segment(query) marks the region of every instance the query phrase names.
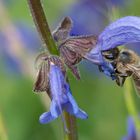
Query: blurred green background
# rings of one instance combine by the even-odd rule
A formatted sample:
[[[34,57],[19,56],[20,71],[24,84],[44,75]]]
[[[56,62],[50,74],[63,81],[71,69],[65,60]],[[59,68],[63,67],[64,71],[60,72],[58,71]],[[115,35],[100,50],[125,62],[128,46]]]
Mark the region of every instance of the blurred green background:
[[[41,43],[31,45],[34,40],[30,39],[35,33],[39,43],[40,41],[33,22],[28,5],[26,0],[5,0],[0,2],[0,9],[3,7],[4,9],[0,10],[0,39],[1,46],[0,53],[0,109],[2,117],[1,128],[4,126],[5,133],[8,135],[8,140],[61,140],[63,137],[62,125],[60,119],[58,119],[51,123],[46,125],[41,125],[38,120],[40,114],[48,110],[46,106],[49,106],[49,99],[42,93],[38,94],[34,94],[32,90],[34,80],[36,76],[36,72],[34,64],[35,58],[42,49]],[[91,63],[87,62],[80,63],[80,68],[82,80],[78,82],[69,71],[69,76],[72,92],[79,106],[89,114],[88,120],[77,120],[78,124],[79,140],[121,140],[126,133],[126,122],[128,114],[124,99],[123,88],[118,87],[113,81],[104,75],[99,73],[97,67],[90,67]],[[56,26],[63,16],[68,15],[72,6],[82,1],[66,0],[42,0],[43,5],[47,18],[52,30]],[[140,12],[139,8],[140,2],[139,0],[128,1],[126,0],[123,6],[117,6],[120,16],[131,15],[139,16]],[[140,100],[134,93],[133,95],[138,110],[140,110]],[[110,21],[104,21],[104,26]],[[30,43],[26,44],[26,37]],[[86,17],[89,21],[86,22],[90,22],[91,18]],[[0,138],[3,136],[2,132],[0,132]],[[24,33],[25,28],[28,32]],[[82,9],[81,7],[81,17],[82,15]],[[17,46],[14,50],[14,45]],[[12,42],[16,44],[11,45]],[[94,29],[94,22],[93,27]]]

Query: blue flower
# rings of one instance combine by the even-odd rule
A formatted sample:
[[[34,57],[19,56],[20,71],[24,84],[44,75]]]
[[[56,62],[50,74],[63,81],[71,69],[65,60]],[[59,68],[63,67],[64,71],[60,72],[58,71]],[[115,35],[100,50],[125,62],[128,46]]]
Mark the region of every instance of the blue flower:
[[[98,58],[94,56],[98,56],[99,60],[97,60],[95,61],[99,61],[102,69],[104,72],[106,74],[110,76],[114,79],[112,76],[114,72],[113,68],[111,64],[105,61],[102,55],[102,51],[110,50],[111,49],[117,47],[121,45],[124,45],[130,43],[136,42],[140,42],[140,18],[138,17],[132,16],[128,16],[117,20],[105,28],[105,30],[99,35],[97,43],[95,48],[94,48],[87,54],[87,58],[90,60],[92,60],[92,58]],[[93,64],[94,62],[95,60],[93,60]]]
[[[132,16],[129,16],[122,18],[114,22],[107,27],[106,28],[100,35],[99,37],[99,41],[98,45],[103,51],[108,50],[115,47],[126,44],[134,42],[140,42],[140,18],[138,17]]]
[[[19,57],[20,55],[14,52],[14,51],[18,51],[16,49],[16,46],[13,50],[12,48],[13,51],[8,51],[12,49],[9,49],[9,48],[13,47],[16,45],[11,46],[13,45],[10,43],[12,40],[9,43],[8,39],[9,40],[5,33],[3,32],[1,32],[0,35],[0,40],[1,44],[0,51],[0,55],[4,61],[4,65],[3,69],[9,74],[21,74],[23,72],[22,67],[23,63],[21,57]],[[38,51],[38,47],[41,46],[41,43],[39,39],[36,31],[32,30],[30,26],[28,26],[24,23],[15,23],[15,26],[14,24],[16,30],[12,32],[16,32],[19,36],[17,37],[21,39],[20,45],[21,44],[18,49],[21,51],[23,50],[28,52],[28,56],[30,54],[31,56]],[[10,31],[9,34],[11,34]],[[19,50],[18,53],[20,53]],[[25,48],[22,48],[23,47]]]
[[[51,99],[50,111],[48,112],[43,113],[40,117],[40,123],[45,124],[50,122],[54,120],[60,116],[61,116],[62,120],[63,121],[65,130],[67,131],[67,129],[64,117],[63,116],[63,110],[64,110],[70,114],[73,115],[78,118],[83,119],[87,119],[88,115],[82,110],[79,108],[71,93],[69,85],[66,81],[65,77],[62,72],[60,68],[52,63],[50,65],[49,80]]]
[[[107,15],[107,13],[113,8],[111,7],[121,6],[125,4],[126,0],[79,0],[71,6],[66,15],[70,16],[72,18],[74,25],[71,31],[71,35],[78,35],[95,34],[99,34],[101,30],[105,27],[105,22],[109,19]]]
[[[133,121],[132,117],[128,117],[127,124],[127,136],[123,137],[123,139],[121,140],[136,140],[136,129],[134,123],[134,119]]]

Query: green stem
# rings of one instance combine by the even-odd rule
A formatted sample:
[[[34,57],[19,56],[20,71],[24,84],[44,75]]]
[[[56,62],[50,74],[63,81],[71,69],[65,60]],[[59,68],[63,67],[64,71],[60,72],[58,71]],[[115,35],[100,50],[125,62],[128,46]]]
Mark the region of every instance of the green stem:
[[[44,43],[47,49],[48,49],[51,54],[59,55],[57,54],[59,54],[57,48],[57,46],[56,46],[52,36],[51,33],[47,20],[45,16],[45,14],[43,10],[43,8],[41,4],[40,0],[28,0],[28,2],[31,12],[34,22],[39,33],[43,42],[43,45]]]
[[[46,46],[46,47],[49,51],[50,53],[55,55],[59,55],[59,53],[57,49],[56,45],[51,34],[50,29],[48,25],[48,23],[43,10],[40,0],[28,0],[28,2],[32,15],[33,18],[37,29],[41,36],[43,42]],[[65,116],[65,118],[67,125],[68,129],[70,133],[65,134],[65,140],[78,140],[77,129],[76,122],[76,118],[73,116],[72,116],[66,112],[64,112]]]
[[[125,97],[125,101],[128,111],[129,115],[131,115],[133,117],[136,128],[137,133],[137,137],[139,140],[140,136],[139,134],[140,130],[140,123],[139,114],[136,108],[133,98],[132,93],[134,93],[133,90],[132,82],[131,79],[127,79],[124,86],[124,90],[125,94],[124,93]]]
[[[65,134],[65,140],[78,140],[78,135],[77,131],[76,118],[73,116],[72,116],[66,112],[64,112],[65,117],[67,125],[67,127],[69,131],[69,133]]]
[[[0,140],[8,140],[8,138],[5,128],[2,116],[1,112],[0,115]]]

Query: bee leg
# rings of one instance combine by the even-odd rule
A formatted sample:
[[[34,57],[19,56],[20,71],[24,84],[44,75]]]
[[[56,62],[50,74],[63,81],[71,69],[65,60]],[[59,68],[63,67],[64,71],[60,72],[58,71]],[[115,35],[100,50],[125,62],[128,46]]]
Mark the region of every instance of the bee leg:
[[[126,79],[126,77],[124,76],[118,76],[116,79],[116,81],[117,85],[122,87],[123,86]]]

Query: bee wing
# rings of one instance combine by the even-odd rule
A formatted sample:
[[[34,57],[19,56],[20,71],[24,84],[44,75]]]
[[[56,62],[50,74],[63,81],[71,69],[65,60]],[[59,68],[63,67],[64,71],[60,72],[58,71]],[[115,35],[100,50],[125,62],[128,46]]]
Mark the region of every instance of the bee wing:
[[[42,63],[37,75],[37,79],[34,85],[34,89],[32,89],[36,92],[43,92],[48,90],[48,81],[49,83],[48,79],[49,65],[47,62],[48,62],[47,60],[46,62],[42,62]]]
[[[126,64],[127,69],[131,72],[134,73],[132,74],[140,78],[140,66],[132,64]]]
[[[132,76],[134,83],[136,91],[136,93],[138,96],[139,98],[140,96],[140,67],[138,66],[127,64],[128,69],[131,71],[132,71]]]

